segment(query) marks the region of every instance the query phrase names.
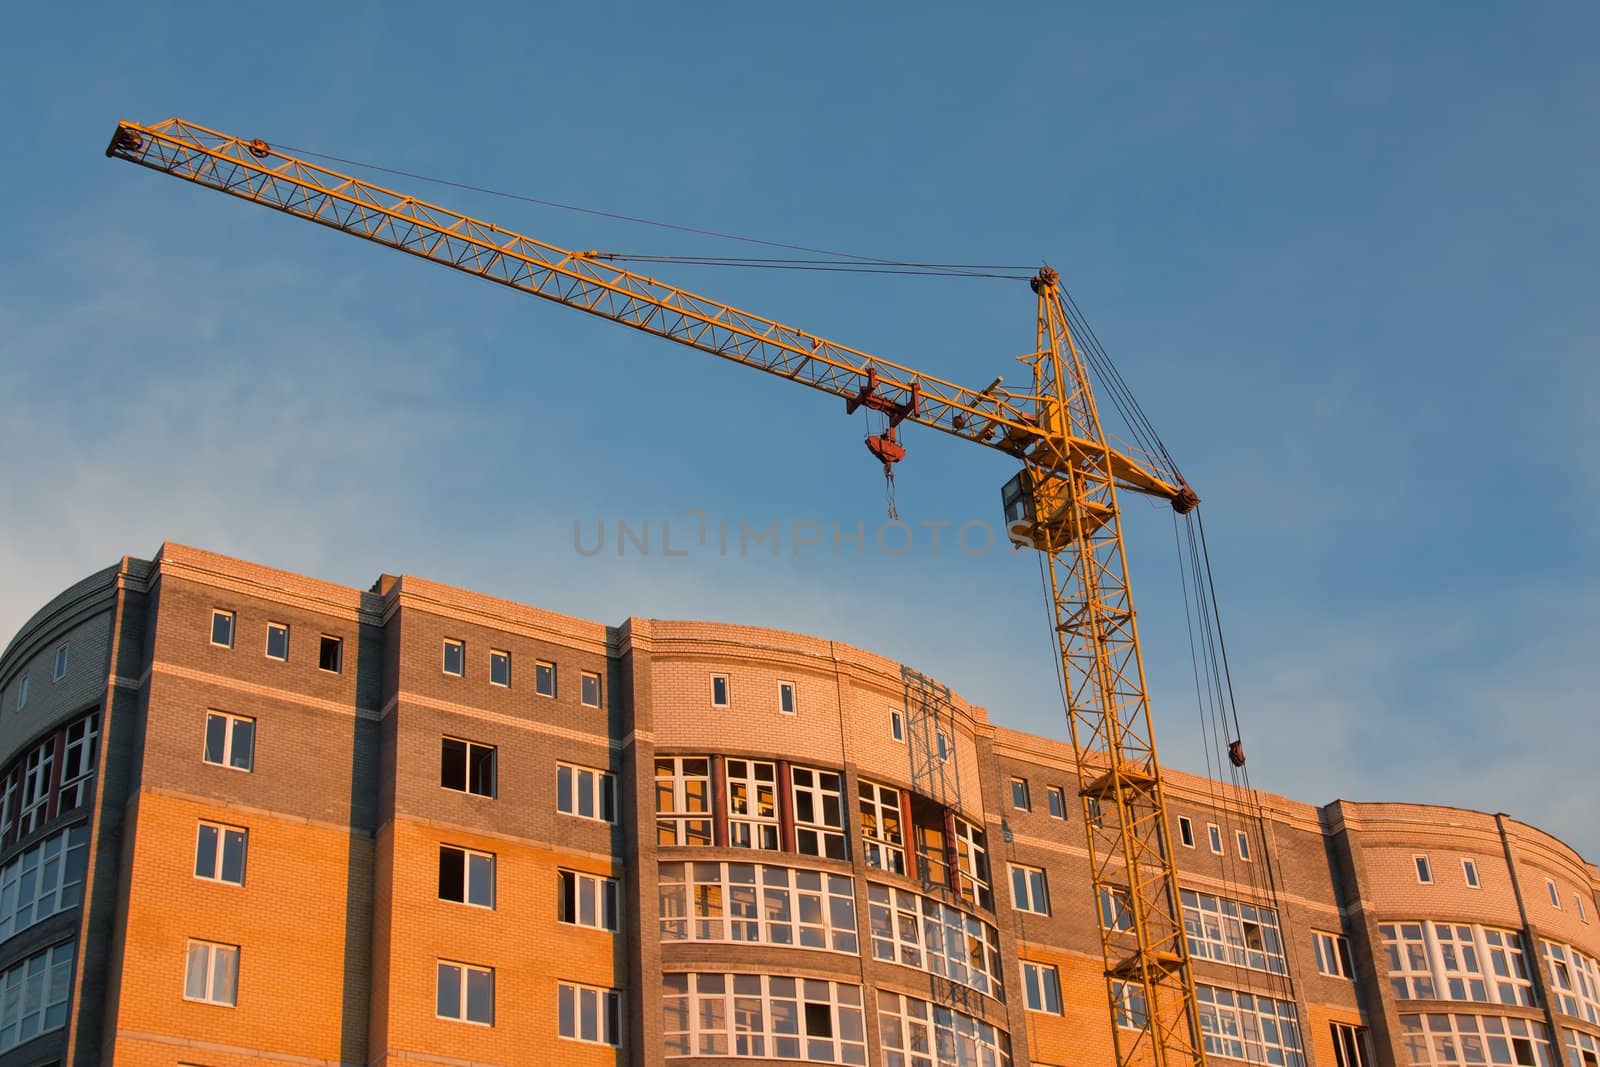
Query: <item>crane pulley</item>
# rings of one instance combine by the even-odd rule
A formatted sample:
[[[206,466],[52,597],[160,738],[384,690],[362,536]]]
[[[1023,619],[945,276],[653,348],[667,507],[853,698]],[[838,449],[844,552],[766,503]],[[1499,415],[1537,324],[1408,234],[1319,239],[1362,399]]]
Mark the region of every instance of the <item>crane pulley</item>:
[[[1105,982],[1118,1064],[1168,1067],[1206,1062],[1168,829],[1166,807],[1128,578],[1117,493],[1125,491],[1166,499],[1179,514],[1193,510],[1199,499],[1170,466],[1114,448],[1102,427],[1086,364],[1074,338],[1057,271],[1045,266],[1030,281],[1036,300],[1035,344],[1021,359],[1031,371],[1028,389],[1002,389],[1002,378],[977,391],[622,268],[603,253],[568,250],[296,158],[262,141],[235,138],[177,118],[152,125],[120,122],[105,154],[189,181],[694,348],[844,399],[847,413],[865,408],[884,417],[885,427],[865,441],[889,478],[906,453],[898,428],[910,422],[1007,453],[1023,467],[1001,492],[1009,537],[1043,553],[1084,814],[1095,905],[1108,893],[1124,904],[1127,921],[1101,926]]]

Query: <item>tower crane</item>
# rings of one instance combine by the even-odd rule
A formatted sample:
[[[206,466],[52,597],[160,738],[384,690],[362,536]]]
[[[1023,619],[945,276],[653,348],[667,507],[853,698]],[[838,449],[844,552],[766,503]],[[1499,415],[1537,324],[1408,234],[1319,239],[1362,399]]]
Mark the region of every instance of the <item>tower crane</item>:
[[[1032,374],[1027,389],[971,389],[622,268],[601,253],[565,249],[296,158],[261,141],[236,138],[175,118],[152,125],[120,122],[105,154],[213,189],[682,344],[841,398],[850,412],[865,407],[882,415],[887,427],[865,441],[888,475],[906,453],[898,428],[909,422],[1005,453],[1022,468],[1001,490],[1008,536],[1043,554],[1084,813],[1096,914],[1103,894],[1115,894],[1124,907],[1123,921],[1099,925],[1118,1067],[1202,1065],[1206,1060],[1168,830],[1166,807],[1129,584],[1118,497],[1123,491],[1164,499],[1180,514],[1194,510],[1199,499],[1169,464],[1114,448],[1104,432],[1083,353],[1071,327],[1058,272],[1045,266],[1030,279],[1037,307],[1035,348],[1021,358]]]

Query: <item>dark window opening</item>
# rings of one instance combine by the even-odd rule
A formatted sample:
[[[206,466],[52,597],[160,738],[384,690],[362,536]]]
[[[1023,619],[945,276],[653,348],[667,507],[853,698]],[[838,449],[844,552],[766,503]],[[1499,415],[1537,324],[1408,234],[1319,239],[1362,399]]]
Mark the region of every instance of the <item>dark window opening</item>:
[[[342,669],[342,641],[339,637],[322,636],[319,645],[319,669],[338,674]]]

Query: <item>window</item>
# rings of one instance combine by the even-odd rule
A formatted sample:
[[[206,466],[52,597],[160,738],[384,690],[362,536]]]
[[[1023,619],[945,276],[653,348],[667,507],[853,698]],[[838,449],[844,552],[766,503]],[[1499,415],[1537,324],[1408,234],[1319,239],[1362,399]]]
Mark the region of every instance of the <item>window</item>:
[[[441,960],[437,962],[436,1016],[442,1018],[488,1026],[493,1026],[494,986],[494,971],[490,968]]]
[[[558,982],[558,1031],[560,1037],[570,1040],[619,1047],[621,1043],[621,999],[618,991]]]
[[[901,804],[902,796],[898,789],[861,779],[858,783],[859,816],[864,859],[868,866],[902,875],[906,873]]]
[[[89,831],[87,825],[80,825],[63,830],[30,847],[0,868],[0,939],[7,938],[54,914],[76,907],[81,902],[88,847]]]
[[[62,1028],[67,1020],[75,945],[70,941],[53,947],[20,961],[0,975],[0,1051],[6,1051],[41,1034]]]
[[[896,710],[891,710],[890,717],[891,735],[894,741],[904,743],[904,720],[901,712]]]
[[[659,901],[662,941],[685,940],[769,944],[856,954],[859,950],[853,880],[846,876],[817,871],[739,862],[667,862],[659,867]]]
[[[1208,837],[1210,849],[1213,854],[1219,855],[1223,855],[1222,839],[1219,827],[1213,823],[1208,823]]]
[[[779,819],[777,807],[777,768],[775,763],[729,758],[725,764],[727,790],[728,846],[733,847],[775,850],[779,848]]]
[[[1417,879],[1420,884],[1433,884],[1433,878],[1430,859],[1427,855],[1419,854],[1413,857]]]
[[[842,776],[835,772],[805,767],[791,767],[796,850],[803,854],[843,860],[848,859],[841,794]]]
[[[1098,829],[1103,828],[1104,824],[1102,815],[1100,799],[1096,797],[1087,797],[1086,802],[1086,807],[1088,823],[1094,828]]]
[[[1575,909],[1581,922],[1588,923],[1588,918],[1585,904],[1581,893],[1574,893],[1574,903]]]
[[[779,682],[778,686],[779,692],[779,711],[784,714],[796,714],[797,710],[796,699],[796,688],[793,682]]]
[[[24,673],[19,680],[15,708],[20,712],[27,704],[30,676],[28,673]]]
[[[948,762],[951,754],[951,749],[950,740],[943,730],[936,730],[936,739],[937,753],[938,757],[941,762]]]
[[[861,1065],[867,1064],[861,988],[853,985],[778,975],[697,973],[663,975],[663,1035],[666,1058],[693,1056],[752,1057]]]
[[[1236,844],[1239,858],[1243,861],[1249,862],[1251,858],[1249,840],[1247,832],[1243,830],[1236,830]]]
[[[601,699],[601,680],[599,674],[592,672],[581,672],[580,677],[580,701],[583,706],[598,708],[602,706]]]
[[[342,639],[333,636],[321,635],[319,643],[319,654],[318,665],[320,670],[327,671],[331,673],[340,673],[342,669]]]
[[[552,698],[557,697],[557,669],[554,663],[546,661],[535,661],[535,691],[537,695]]]
[[[190,940],[188,944],[186,977],[184,999],[233,1007],[236,1002],[239,965],[239,950],[237,946]]]
[[[1313,936],[1316,959],[1319,973],[1328,976],[1349,979],[1353,979],[1353,968],[1349,943],[1343,935],[1313,931]]]
[[[464,676],[465,666],[465,646],[463,642],[458,640],[446,639],[443,643],[442,669],[445,674],[459,677]]]
[[[1487,1065],[1491,1067],[1554,1067],[1556,1062],[1549,1044],[1547,1029],[1543,1024],[1525,1019],[1465,1014],[1429,1014],[1400,1014],[1400,1030],[1396,1060],[1411,1067],[1460,1067],[1464,1064]]]
[[[879,990],[878,1005],[885,1064],[905,1064],[909,1067],[945,1067],[1010,1063],[1007,1035],[992,1026],[962,1012],[913,997]],[[936,1059],[929,1056],[935,1050]]]
[[[496,751],[495,747],[445,736],[442,740],[441,786],[446,789],[487,797],[495,797],[496,779]]]
[[[1187,943],[1192,956],[1275,974],[1287,974],[1278,915],[1273,909],[1181,888],[1180,897]]]
[[[618,884],[615,879],[563,869],[559,871],[559,921],[566,924],[613,932],[619,929],[619,911]]]
[[[96,765],[99,713],[95,712],[73,723],[66,729],[61,780],[58,789],[58,813],[81,807],[87,800]]]
[[[1475,860],[1464,858],[1462,861],[1465,884],[1471,888],[1481,888],[1481,884],[1478,869]]]
[[[1001,970],[997,931],[991,925],[952,905],[906,890],[870,883],[868,887],[870,933],[874,958],[913,967],[998,998],[1001,994]]]
[[[253,747],[255,728],[255,720],[218,711],[207,711],[204,756],[205,762],[249,772],[253,769]]]
[[[236,616],[232,611],[214,610],[212,615],[211,632],[211,644],[232,649],[234,641],[234,633]]]
[[[986,837],[983,830],[963,819],[957,818],[955,822],[955,841],[957,861],[957,891],[974,906],[992,910],[993,904],[990,883],[990,874],[986,848]]]
[[[1366,1029],[1359,1026],[1334,1022],[1330,1024],[1335,1055],[1336,1067],[1370,1067]]]
[[[490,650],[490,681],[492,685],[503,687],[511,687],[511,656],[509,652],[497,650]]]
[[[1594,959],[1567,945],[1543,940],[1542,945],[1543,953],[1552,975],[1552,1005],[1560,1013],[1584,1020],[1592,1025],[1600,1025],[1600,968]]]
[[[1148,1023],[1148,1013],[1143,991],[1137,984],[1113,981],[1112,986],[1112,994],[1114,1001],[1114,1019],[1116,1027],[1131,1029],[1144,1029]]]
[[[495,876],[496,858],[493,854],[442,844],[439,849],[439,899],[493,909],[495,902]]]
[[[1547,894],[1552,907],[1559,910],[1561,906],[1559,891],[1554,880],[1546,878],[1546,882]]]
[[[1011,795],[1011,802],[1014,809],[1025,811],[1031,811],[1031,801],[1028,781],[1024,778],[1012,777],[1010,781]]]
[[[1130,892],[1126,887],[1114,886],[1101,886],[1098,894],[1101,925],[1103,929],[1121,932],[1132,931],[1134,923]]]
[[[1390,988],[1396,999],[1437,999],[1534,1006],[1533,990],[1520,935],[1512,930],[1430,922],[1381,924],[1379,931],[1388,968]]]
[[[247,829],[204,822],[199,822],[194,873],[196,878],[242,886],[244,879],[247,844]]]
[[[1588,1034],[1570,1027],[1563,1027],[1568,1054],[1568,1063],[1575,1067],[1600,1067],[1600,1041]]]
[[[29,751],[25,760],[22,778],[21,806],[18,822],[20,835],[28,834],[43,823],[47,815],[50,790],[49,786],[54,759],[54,738],[50,738]]]
[[[557,773],[558,812],[608,823],[616,822],[615,777],[609,772],[574,765],[558,764]]]
[[[713,707],[724,708],[729,707],[729,678],[724,675],[711,675],[711,702]]]
[[[1047,805],[1050,816],[1057,819],[1067,819],[1065,797],[1063,788],[1052,786],[1047,788]]]
[[[1042,869],[1014,864],[1010,866],[1014,904],[1018,910],[1044,915],[1049,915],[1049,904],[1046,874]]]
[[[66,676],[69,652],[69,645],[64,643],[56,649],[52,677],[52,681],[59,681]]]
[[[267,633],[265,654],[267,658],[282,661],[286,661],[288,657],[289,643],[289,627],[284,624],[268,622],[267,627]]]
[[[1286,1067],[1305,1067],[1305,1059],[1294,1007],[1291,1003],[1253,994],[1197,984],[1196,991],[1205,1052],[1211,1055],[1254,1063],[1282,1064]]]
[[[1027,1010],[1060,1015],[1062,1010],[1058,971],[1055,966],[1025,961],[1021,961],[1022,976]]]
[[[657,832],[659,846],[687,846],[708,847],[714,843],[711,797],[710,760],[706,757],[658,757],[655,764]]]
[[[1193,825],[1189,817],[1179,816],[1178,821],[1180,842],[1184,847],[1195,848],[1195,839]]]

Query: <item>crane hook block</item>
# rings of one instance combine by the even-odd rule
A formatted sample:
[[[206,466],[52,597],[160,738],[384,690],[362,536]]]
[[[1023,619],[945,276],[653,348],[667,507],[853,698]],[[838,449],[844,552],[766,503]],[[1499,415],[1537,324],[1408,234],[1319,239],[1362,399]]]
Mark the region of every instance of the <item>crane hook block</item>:
[[[1246,760],[1241,740],[1235,739],[1228,744],[1228,755],[1230,763],[1235,767],[1244,767]]]
[[[865,438],[865,445],[875,458],[883,463],[886,474],[890,471],[892,465],[905,458],[906,448],[898,442],[895,428],[891,425],[882,434],[870,435]]]
[[[259,159],[265,158],[271,154],[271,150],[269,145],[265,140],[257,138],[248,142],[246,146],[251,155]]]
[[[1186,515],[1195,509],[1199,503],[1199,497],[1186,483],[1180,482],[1181,487],[1177,495],[1172,498],[1171,505],[1176,514]]]
[[[107,147],[105,155],[109,158],[114,156],[117,151],[122,150],[132,152],[136,152],[143,147],[143,140],[137,131],[119,125]]]

